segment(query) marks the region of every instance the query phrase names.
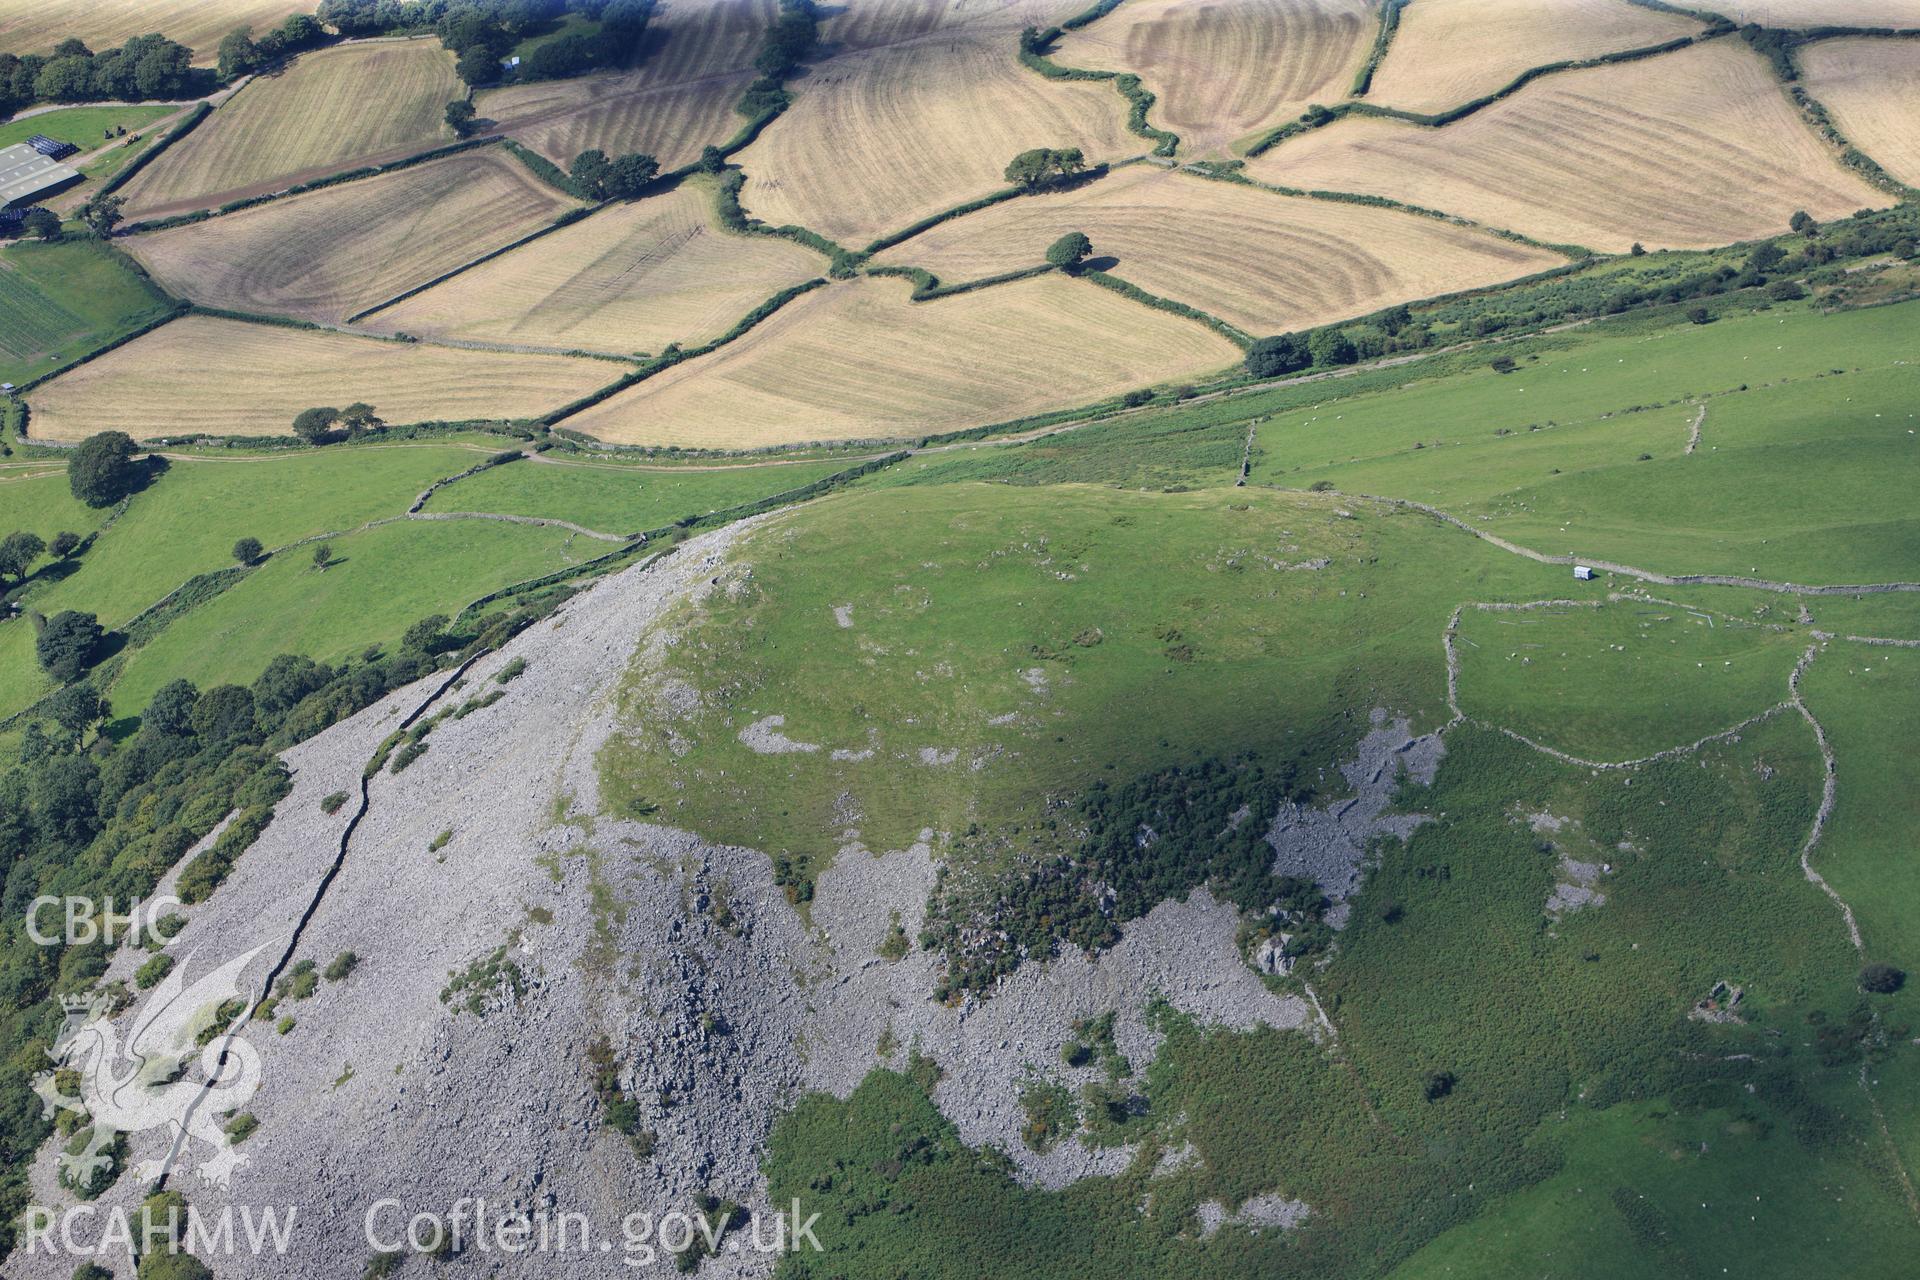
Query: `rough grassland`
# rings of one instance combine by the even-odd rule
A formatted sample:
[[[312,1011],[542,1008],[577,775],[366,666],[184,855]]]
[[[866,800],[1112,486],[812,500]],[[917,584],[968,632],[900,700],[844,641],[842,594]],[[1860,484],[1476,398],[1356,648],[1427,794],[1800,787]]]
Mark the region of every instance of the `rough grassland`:
[[[512,156],[494,147],[265,204],[223,217],[132,238],[125,243],[167,288],[213,307],[337,322],[539,229],[576,203],[541,181]]]
[[[718,336],[771,294],[821,273],[824,263],[818,254],[785,240],[727,235],[712,224],[712,195],[700,185],[686,184],[669,193],[636,203],[619,204],[445,282],[370,319],[383,330],[623,353],[659,350],[674,341],[691,346]]]
[[[1059,41],[1056,60],[1065,65],[1136,73],[1158,97],[1152,122],[1181,135],[1183,152],[1198,153],[1298,115],[1309,103],[1331,103],[1346,97],[1358,66],[1371,46],[1378,25],[1377,8],[1366,0],[1147,0],[1126,5]]]
[[[294,13],[310,11],[311,6],[289,0],[137,0],[64,0],[54,5],[35,0],[0,0],[0,52],[47,54],[62,39],[78,36],[97,52],[123,43],[130,37],[157,31],[193,49],[195,63],[212,65],[220,39],[237,26],[252,25],[257,36]]]
[[[1621,600],[1600,607],[1501,611],[1464,610],[1455,642],[1460,659],[1460,703],[1464,712],[1587,759],[1627,760],[1683,745],[1752,717],[1787,697],[1786,678],[1807,642],[1805,635],[1708,620],[1678,607]]]
[[[1346,190],[1392,197],[1560,242],[1619,252],[1638,240],[1649,246],[1704,247],[1782,230],[1796,209],[1822,219],[1888,204],[1890,198],[1839,166],[1825,145],[1804,125],[1763,62],[1737,42],[1720,40],[1653,59],[1551,76],[1490,107],[1440,130],[1375,119],[1351,118],[1281,145],[1251,163],[1254,176],[1285,185]]]
[[[482,116],[495,120],[505,133],[565,167],[580,151],[596,147],[612,155],[638,151],[652,154],[670,169],[696,158],[704,144],[724,142],[744,121],[732,109],[752,76],[752,61],[775,8],[768,0],[676,0],[660,6],[647,28],[645,52],[633,70],[512,86],[480,93],[475,102]]]
[[[926,267],[946,282],[964,281],[1039,263],[1050,242],[1074,229],[1089,235],[1097,258],[1118,258],[1111,272],[1150,291],[1196,306],[1255,334],[1289,331],[1357,315],[1394,303],[1493,283],[1559,265],[1560,256],[1441,221],[1382,209],[1279,196],[1250,187],[1211,181],[1138,164],[1064,194],[1021,198],[942,224],[882,254],[881,261]]]
[[[752,579],[708,598],[653,667],[635,664],[621,706],[634,731],[615,736],[601,758],[603,793],[616,811],[628,797],[661,805],[661,820],[766,850],[820,857],[841,846],[850,811],[868,848],[903,848],[923,826],[960,834],[973,822],[1000,831],[1099,778],[1122,780],[1167,763],[1260,750],[1270,762],[1314,742],[1345,705],[1391,705],[1425,728],[1446,717],[1438,635],[1466,578],[1491,591],[1545,587],[1545,571],[1479,546],[1414,562],[1442,534],[1369,508],[1348,521],[1325,498],[1223,489],[1174,494],[1124,493],[1093,485],[1034,487],[966,484],[834,495],[758,531],[739,553]],[[785,720],[762,728],[815,747],[768,756],[745,730],[772,715]],[[669,701],[675,678],[703,691],[699,700]]]
[[[1920,184],[1920,40],[1860,39],[1821,41],[1795,53],[1807,89],[1830,110],[1836,124],[1849,139],[1896,177],[1910,184]]]
[[[1152,310],[1089,284],[1048,276],[919,304],[908,303],[904,281],[864,280],[816,291],[789,305],[742,338],[708,356],[684,363],[567,421],[566,426],[611,441],[715,447],[754,447],[808,441],[908,436],[1010,419],[1045,408],[1069,406],[1158,380],[1194,375],[1232,363],[1238,354],[1233,345],[1196,323]]]
[[[607,546],[560,530],[488,521],[438,522],[405,521],[332,540],[333,560],[324,572],[314,569],[310,556],[297,553],[272,560],[237,585],[177,620],[131,658],[113,690],[116,708],[124,714],[141,709],[162,684],[185,677],[204,688],[222,682],[250,683],[277,653],[300,652],[321,661],[339,661],[376,643],[394,647],[410,624],[431,613],[455,614],[469,601],[489,591],[564,568],[603,552]]]
[[[34,436],[76,441],[110,423],[138,438],[201,433],[220,435],[284,435],[298,412],[313,406],[369,402],[388,423],[522,418],[548,411],[612,380],[619,368],[600,360],[449,349],[189,315],[39,388],[30,398]]]
[[[953,26],[907,43],[844,54],[820,63],[794,85],[795,104],[736,159],[750,176],[742,197],[751,213],[775,224],[794,222],[854,246],[1005,185],[1003,168],[1015,154],[1032,147],[1080,147],[1091,164],[1145,151],[1148,144],[1125,131],[1126,103],[1107,82],[1052,82],[1019,65],[1014,56],[1018,26],[996,21]]]
[[[128,182],[122,191],[130,216],[219,204],[239,194],[425,150],[453,139],[442,118],[446,102],[462,95],[451,55],[431,39],[346,45],[302,55],[287,70],[255,79],[214,112],[207,120]]]
[[[687,516],[699,516],[790,490],[848,469],[854,463],[842,460],[788,464],[705,466],[642,466],[537,460],[496,467],[437,491],[426,508],[430,512],[471,511],[565,519],[602,532],[636,533],[659,528]]]
[[[1556,0],[1548,5],[1535,0],[1422,0],[1405,8],[1386,57],[1375,73],[1368,100],[1409,111],[1436,113],[1497,90],[1531,67],[1661,43],[1700,31],[1700,24],[1683,16],[1659,13],[1618,0]]]
[[[53,243],[20,242],[0,250],[0,381],[20,383],[51,371],[166,313],[169,304],[147,281],[96,242],[78,239]]]

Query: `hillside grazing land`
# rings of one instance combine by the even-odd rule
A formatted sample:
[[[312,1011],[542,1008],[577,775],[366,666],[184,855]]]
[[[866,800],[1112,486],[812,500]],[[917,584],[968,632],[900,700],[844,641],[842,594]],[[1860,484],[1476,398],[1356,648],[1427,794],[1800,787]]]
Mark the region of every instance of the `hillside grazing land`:
[[[1403,11],[1387,55],[1375,73],[1367,100],[1410,111],[1434,114],[1500,89],[1531,67],[1659,44],[1700,31],[1701,24],[1681,15],[1660,13],[1619,0],[1558,0],[1550,5],[1531,0],[1422,0]]]
[[[724,142],[745,122],[732,109],[753,77],[752,62],[775,9],[770,0],[677,0],[660,6],[648,25],[642,57],[631,70],[503,87],[481,93],[475,100],[480,114],[505,133],[564,167],[581,151],[596,147],[611,155],[644,151],[670,169],[696,158],[704,145]]]
[[[797,223],[854,246],[1006,185],[1002,170],[1016,154],[1033,147],[1079,147],[1090,164],[1144,152],[1149,144],[1125,131],[1126,102],[1109,83],[1048,81],[1014,60],[1018,28],[996,17],[995,21],[957,24],[909,42],[848,53],[819,63],[793,85],[795,104],[736,159],[750,176],[742,198],[751,213],[774,224]]]
[[[163,316],[169,308],[167,300],[124,261],[96,242],[78,239],[51,243],[22,241],[0,249],[0,381],[19,383],[47,374],[126,333]]]
[[[1017,417],[1037,410],[1093,400],[1150,381],[1194,375],[1232,363],[1236,348],[1201,325],[1146,308],[1092,285],[1051,275],[919,304],[908,303],[904,281],[870,279],[817,290],[782,309],[742,338],[703,358],[683,363],[564,422],[566,426],[610,441],[707,447],[755,447],[803,441],[900,437]]]
[[[1564,260],[1555,254],[1433,219],[1382,209],[1291,197],[1137,164],[1067,193],[1015,199],[943,224],[886,251],[880,261],[928,268],[944,282],[956,283],[1040,263],[1047,245],[1071,230],[1089,235],[1097,259],[1117,258],[1111,272],[1146,290],[1201,308],[1253,334],[1289,331],[1350,317],[1410,299],[1484,285],[1552,267]]]
[[[285,70],[262,75],[246,85],[193,131],[131,179],[122,190],[130,217],[151,216],[206,207],[350,168],[395,160],[454,140],[443,120],[444,105],[464,92],[453,72],[454,58],[433,39],[348,44],[304,54]]]
[[[390,424],[511,418],[538,415],[613,380],[620,368],[600,360],[459,350],[189,315],[50,382],[30,396],[34,436],[75,441],[111,423],[138,439],[200,433],[219,435],[284,435],[298,413],[309,407],[367,402]]]
[[[728,235],[712,223],[712,195],[703,185],[688,183],[667,194],[614,206],[451,279],[369,319],[381,330],[620,353],[657,352],[673,341],[690,347],[718,336],[769,295],[819,274],[825,265],[819,254],[782,239]]]
[[[1889,204],[1890,198],[1840,166],[1824,143],[1805,126],[1762,60],[1737,42],[1724,39],[1655,58],[1550,76],[1471,116],[1437,130],[1380,119],[1350,118],[1282,144],[1250,163],[1253,176],[1283,185],[1353,191],[1391,197],[1559,242],[1618,252],[1631,246],[1704,247],[1782,230],[1797,209],[1822,219]]]
[[[403,170],[274,201],[222,217],[131,238],[124,243],[167,288],[212,307],[338,322],[541,228],[575,204],[498,146],[463,153]]]
[[[1894,176],[1911,185],[1920,184],[1920,41],[1864,38],[1821,41],[1795,51],[1806,89],[1828,108],[1841,132]]]
[[[212,65],[220,39],[238,26],[252,26],[257,36],[295,12],[311,12],[311,6],[291,0],[137,0],[64,0],[51,4],[35,0],[0,0],[0,52],[47,54],[61,40],[77,36],[98,52],[134,36],[158,32],[193,49],[196,64]]]
[[[1357,69],[1373,43],[1378,23],[1377,6],[1368,0],[1149,0],[1126,3],[1110,14],[1060,39],[1054,57],[1063,65],[1136,73],[1158,97],[1152,122],[1182,136],[1182,152],[1196,154],[1297,116],[1309,103],[1330,104],[1346,97]]]

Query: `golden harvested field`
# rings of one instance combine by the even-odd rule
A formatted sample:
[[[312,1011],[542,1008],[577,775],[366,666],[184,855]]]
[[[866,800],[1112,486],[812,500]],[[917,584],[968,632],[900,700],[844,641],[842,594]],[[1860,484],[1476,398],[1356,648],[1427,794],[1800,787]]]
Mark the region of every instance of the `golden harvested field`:
[[[1311,189],[1337,189],[1387,196],[1554,241],[1619,252],[1637,241],[1652,247],[1705,247],[1783,230],[1796,209],[1824,219],[1892,201],[1838,164],[1828,147],[1806,127],[1760,58],[1733,40],[1720,40],[1654,58],[1550,76],[1471,116],[1439,129],[1354,117],[1282,144],[1250,163],[1250,173],[1265,181]]]
[[[826,15],[820,26],[820,40],[829,54],[914,40],[944,29],[971,26],[994,26],[1016,33],[1023,25],[1048,26],[1085,7],[1068,0],[884,0],[822,7]]]
[[[1849,140],[1898,178],[1910,184],[1920,183],[1920,41],[1863,38],[1823,41],[1801,48],[1796,54],[1806,89],[1829,109],[1836,124]]]
[[[220,39],[238,26],[251,25],[257,36],[295,12],[310,12],[314,5],[287,0],[56,0],[0,0],[0,52],[44,54],[64,38],[79,37],[97,52],[124,43],[128,38],[156,31],[193,49],[196,64],[212,65]]]
[[[72,441],[111,426],[138,438],[204,433],[220,435],[285,435],[298,412],[314,406],[368,402],[390,424],[538,416],[615,379],[622,369],[602,360],[443,348],[325,332],[252,324],[196,315],[174,321],[38,388],[30,398],[32,435]]]
[[[1237,349],[1201,325],[1144,307],[1094,285],[1050,275],[921,304],[908,303],[905,281],[871,278],[831,285],[801,298],[740,339],[705,357],[682,364],[564,422],[565,426],[611,441],[710,447],[754,447],[806,441],[908,436],[1015,418],[1035,411],[1090,401],[1148,381],[1179,378],[1225,367],[1239,358]]]
[[[534,176],[523,164],[496,145],[395,172],[279,200],[206,221],[130,238],[125,244],[169,290],[212,306],[323,321],[340,321],[526,235],[578,204]]]
[[[1367,99],[1409,111],[1433,113],[1468,102],[1502,87],[1531,67],[1659,44],[1700,31],[1701,24],[1683,16],[1652,11],[1618,0],[1559,0],[1545,5],[1538,0],[1419,0],[1405,8],[1387,55],[1377,69]]]
[[[130,217],[179,212],[278,189],[330,173],[367,164],[388,162],[454,141],[442,118],[447,101],[462,95],[452,56],[431,39],[343,45],[302,55],[284,72],[252,80],[187,136],[130,180],[122,191]]]
[[[1108,82],[1052,82],[1014,61],[1016,30],[997,20],[953,26],[912,41],[839,55],[817,64],[794,85],[795,103],[736,159],[750,177],[742,196],[750,212],[775,224],[794,222],[855,247],[941,210],[1004,186],[1003,168],[1016,153],[1035,147],[1081,147],[1090,164],[1144,152],[1149,144],[1125,131],[1126,102]]]
[[[489,96],[479,109],[502,121],[506,134],[565,168],[582,151],[596,147],[611,156],[637,152],[653,155],[668,170],[695,160],[706,145],[725,143],[746,121],[732,110],[753,75],[748,71],[649,87],[643,74],[592,76],[511,88]]]
[[[696,158],[705,144],[725,142],[745,123],[732,109],[753,77],[752,62],[775,10],[771,0],[668,0],[648,25],[646,57],[631,71],[504,87],[477,96],[479,114],[496,121],[510,136],[565,167],[581,151],[596,147],[612,155],[645,151],[670,169]]]
[[[1201,308],[1255,335],[1294,330],[1359,315],[1395,303],[1514,278],[1562,263],[1560,256],[1434,219],[1367,207],[1290,197],[1137,164],[1067,194],[1016,199],[940,225],[880,255],[884,263],[922,266],[950,284],[1040,263],[1047,245],[1070,230],[1088,234],[1097,258],[1117,257],[1112,273],[1152,292]]]
[[[703,184],[687,183],[672,192],[635,203],[618,204],[441,284],[369,319],[381,330],[622,353],[657,352],[673,341],[692,346],[718,336],[771,294],[824,272],[821,256],[789,241],[726,234],[712,224],[712,194]]]
[[[1920,27],[1920,0],[1731,0],[1712,9],[1738,22],[1755,22],[1778,26],[1849,25]]]
[[[1329,104],[1345,98],[1378,30],[1377,6],[1368,0],[1130,0],[1114,12],[1061,39],[1056,60],[1069,66],[1136,72],[1159,99],[1149,120],[1182,136],[1182,154],[1197,154],[1294,117],[1312,102]]]

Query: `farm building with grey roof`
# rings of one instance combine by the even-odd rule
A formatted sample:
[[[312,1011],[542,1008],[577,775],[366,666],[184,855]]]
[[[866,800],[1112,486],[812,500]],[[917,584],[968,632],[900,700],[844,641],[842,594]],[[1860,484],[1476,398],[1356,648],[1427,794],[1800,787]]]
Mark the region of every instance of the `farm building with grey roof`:
[[[48,157],[27,142],[0,148],[0,209],[21,208],[53,194],[80,179],[81,175],[75,170]]]

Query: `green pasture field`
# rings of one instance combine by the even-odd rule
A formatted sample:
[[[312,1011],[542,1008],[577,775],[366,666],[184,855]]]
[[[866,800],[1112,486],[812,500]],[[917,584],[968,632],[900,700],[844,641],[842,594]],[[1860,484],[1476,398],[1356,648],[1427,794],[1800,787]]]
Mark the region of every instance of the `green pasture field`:
[[[223,682],[250,683],[279,653],[301,653],[320,661],[340,661],[378,643],[392,649],[411,624],[432,613],[456,614],[470,601],[490,591],[571,566],[606,551],[605,545],[562,530],[488,521],[400,521],[331,540],[332,560],[324,571],[314,568],[311,549],[302,547],[273,558],[236,585],[178,619],[132,656],[111,691],[117,715],[135,714],[161,685],[174,678],[188,678],[203,688]]]
[[[126,333],[166,314],[170,304],[152,284],[94,239],[78,238],[54,243],[24,241],[0,248],[0,381],[20,383],[58,370]]]
[[[1524,611],[1464,609],[1454,643],[1460,661],[1459,702],[1466,714],[1583,758],[1605,760],[1635,759],[1683,745],[1728,728],[1788,698],[1787,678],[1808,641],[1803,631],[1766,628],[1645,600],[1621,600],[1592,607],[1543,608]]]
[[[268,550],[310,535],[347,532],[370,520],[402,514],[415,496],[435,479],[458,473],[486,456],[477,450],[447,443],[354,446],[178,461],[131,501],[126,512],[81,560],[77,571],[30,602],[42,612],[73,609],[96,613],[106,627],[116,626],[151,605],[190,577],[232,565],[231,547],[242,536],[256,537]]]
[[[78,146],[83,154],[114,140],[102,136],[105,131],[124,126],[131,136],[156,121],[178,113],[185,108],[169,105],[151,106],[123,105],[70,107],[0,124],[0,148],[23,142],[33,135],[40,134]]]
[[[850,468],[852,461],[825,461],[794,464],[660,467],[644,469],[631,465],[530,460],[494,467],[435,492],[427,511],[474,511],[563,519],[604,533],[631,534],[661,528],[687,516],[700,516],[800,487]]]
[[[928,484],[976,480],[1028,485],[1100,483],[1130,488],[1210,487],[1231,486],[1238,477],[1248,429],[1244,419],[1221,422],[1166,422],[1151,418],[1124,418],[1112,423],[1071,430],[1019,444],[961,447],[925,454],[877,476],[872,484]]]
[[[55,458],[23,466],[0,468],[0,537],[15,530],[26,530],[37,534],[44,540],[50,540],[57,532],[70,531],[84,535],[99,527],[107,515],[106,511],[88,506],[72,496],[63,460]]]
[[[750,581],[691,610],[664,673],[634,670],[623,697],[639,731],[616,738],[600,762],[606,793],[617,810],[658,805],[661,819],[722,839],[824,861],[850,825],[872,849],[903,847],[924,827],[957,832],[973,823],[1012,824],[1051,795],[1075,793],[1097,778],[1126,778],[1160,765],[1252,751],[1325,770],[1364,728],[1367,708],[1385,706],[1429,727],[1446,719],[1440,633],[1460,598],[1543,594],[1562,573],[1503,554],[1422,517],[1364,505],[1349,519],[1328,498],[1229,488],[1178,494],[1125,494],[1106,489],[965,484],[943,487],[935,503],[917,486],[832,496],[757,532],[738,557],[753,567]],[[777,733],[819,749],[761,756],[739,734],[770,716],[786,717]],[[682,717],[649,705],[667,675],[708,691],[701,708]]]

